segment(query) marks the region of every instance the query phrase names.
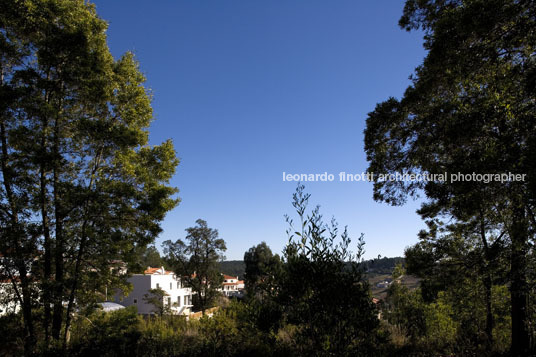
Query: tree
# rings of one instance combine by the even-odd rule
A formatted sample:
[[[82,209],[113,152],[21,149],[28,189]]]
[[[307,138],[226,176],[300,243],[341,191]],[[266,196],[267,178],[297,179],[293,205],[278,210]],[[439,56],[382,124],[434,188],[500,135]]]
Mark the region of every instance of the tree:
[[[141,246],[137,247],[136,257],[133,262],[129,268],[129,271],[135,273],[142,273],[149,267],[166,267],[166,263],[164,259],[160,256],[160,252],[158,250],[153,244],[149,246]]]
[[[300,346],[299,355],[309,354],[347,356],[374,354],[377,350],[379,343],[377,310],[372,301],[369,287],[360,265],[364,247],[363,235],[358,239],[356,254],[349,249],[351,241],[346,228],[340,233],[335,219],[328,225],[323,222],[318,206],[307,214],[307,208],[310,195],[305,193],[303,184],[298,186],[293,196],[293,205],[299,217],[299,221],[296,229],[293,220],[287,216],[289,241],[283,252],[283,271],[278,280],[276,300],[283,310],[283,317],[285,321],[298,327],[297,339],[296,343]]]
[[[191,287],[194,293],[193,298],[194,306],[204,314],[206,309],[211,307],[216,297],[220,295],[219,290],[223,281],[223,276],[219,271],[218,262],[223,259],[223,252],[227,249],[224,240],[218,237],[218,230],[207,227],[207,222],[201,219],[197,219],[195,227],[186,228],[187,235],[184,241],[180,239],[175,242],[169,241],[165,241],[163,244],[167,262],[174,270],[177,276],[182,276],[187,286]]]
[[[262,242],[256,246],[252,247],[244,254],[245,274],[245,286],[247,295],[251,298],[256,297],[262,298],[265,295],[271,295],[275,286],[281,270],[281,262],[280,257],[276,254],[274,255],[271,250],[265,242]]]
[[[169,314],[171,311],[171,307],[168,303],[167,306],[164,301],[165,297],[169,295],[163,289],[159,288],[153,288],[155,289],[150,289],[148,293],[144,295],[143,299],[147,304],[151,304],[154,308],[156,313],[161,317],[165,314]]]
[[[159,223],[179,201],[172,196],[178,191],[167,184],[178,163],[171,140],[155,146],[148,146],[148,128],[152,120],[151,97],[143,85],[145,80],[131,52],[114,61],[106,43],[106,23],[97,16],[93,5],[79,0],[34,0],[28,1],[2,0],[0,20],[0,89],[3,97],[0,106],[0,226],[0,251],[4,272],[9,276],[21,307],[24,322],[26,355],[32,354],[37,342],[34,308],[43,307],[44,347],[50,346],[50,339],[65,346],[75,305],[84,301],[78,292],[102,289],[112,280],[120,278],[111,275],[109,265],[112,259],[130,260],[135,247],[149,244],[161,230]]]
[[[472,281],[472,289],[478,291],[485,306],[485,329],[486,341],[481,341],[490,351],[494,343],[493,332],[495,323],[492,308],[493,297],[492,292],[494,285],[504,285],[507,280],[507,250],[504,243],[500,237],[491,237],[485,233],[489,230],[483,226],[484,222],[473,222],[452,224],[443,226],[437,226],[429,222],[430,230],[420,232],[420,242],[414,246],[406,249],[406,259],[409,272],[421,278],[422,293],[426,301],[430,302],[436,299],[439,292],[446,290],[462,291],[467,281]],[[488,245],[488,241],[494,242]],[[478,341],[474,337],[472,341]],[[476,320],[473,316],[471,320]]]
[[[365,148],[370,165],[368,170],[377,174],[409,173],[434,175],[447,172],[447,180],[434,179],[418,181],[386,180],[374,182],[374,199],[394,204],[403,204],[407,197],[424,193],[428,199],[419,212],[424,219],[431,220],[443,217],[462,223],[484,220],[483,245],[492,245],[496,237],[509,242],[512,333],[512,354],[520,355],[529,353],[529,319],[527,305],[529,290],[527,266],[530,252],[528,243],[533,241],[536,224],[534,213],[536,178],[536,167],[533,163],[536,157],[535,86],[536,62],[534,56],[536,19],[534,15],[536,8],[534,1],[473,0],[466,1],[407,0],[400,23],[405,30],[424,29],[424,45],[428,53],[422,65],[417,68],[411,84],[401,100],[391,99],[377,105],[375,110],[369,114],[365,136]],[[474,173],[491,175],[512,173],[523,179],[509,180],[459,179],[458,173],[470,176]]]

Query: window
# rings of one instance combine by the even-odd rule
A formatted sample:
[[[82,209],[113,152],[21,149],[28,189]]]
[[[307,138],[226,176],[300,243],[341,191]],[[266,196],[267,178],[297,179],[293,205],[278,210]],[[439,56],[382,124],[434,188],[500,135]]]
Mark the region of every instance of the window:
[[[179,307],[181,306],[181,298],[179,295],[177,298],[177,302]]]
[[[170,281],[170,290],[172,290],[172,283]]]
[[[184,296],[184,305],[188,305],[188,296]]]
[[[180,286],[180,281],[177,281],[177,289],[178,289],[182,288]]]
[[[171,297],[168,297],[167,301],[168,299],[168,306],[171,306]]]
[[[133,300],[134,304],[137,304],[137,299],[135,299]]]
[[[159,283],[156,284],[156,285],[157,290],[158,289],[160,288]]]

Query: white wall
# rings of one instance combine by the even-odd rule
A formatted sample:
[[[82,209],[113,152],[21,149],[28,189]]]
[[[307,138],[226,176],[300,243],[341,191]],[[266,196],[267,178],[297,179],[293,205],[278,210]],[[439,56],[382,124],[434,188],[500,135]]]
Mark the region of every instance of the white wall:
[[[180,280],[176,279],[174,275],[170,274],[161,275],[157,274],[148,275],[140,274],[135,274],[127,280],[133,285],[133,289],[131,293],[121,301],[117,294],[114,300],[124,306],[129,306],[133,305],[137,306],[138,313],[143,314],[151,314],[155,312],[155,307],[151,304],[147,304],[144,300],[144,296],[148,293],[150,289],[155,289],[159,287],[169,295],[164,297],[164,304],[168,305],[168,299],[171,299],[172,311],[179,314],[188,314],[191,307],[191,289],[182,287]],[[185,305],[185,295],[188,298]],[[179,283],[180,288],[177,287],[177,283]]]
[[[5,315],[11,313],[16,313],[20,310],[20,306],[11,282],[2,282],[0,285],[0,316]]]

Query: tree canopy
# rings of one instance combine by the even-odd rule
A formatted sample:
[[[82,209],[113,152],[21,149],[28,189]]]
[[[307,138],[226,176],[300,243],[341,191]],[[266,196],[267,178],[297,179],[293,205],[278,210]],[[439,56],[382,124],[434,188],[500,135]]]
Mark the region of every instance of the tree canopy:
[[[212,307],[215,298],[220,294],[219,290],[223,281],[223,276],[219,271],[218,262],[223,259],[223,254],[226,249],[225,241],[219,237],[218,230],[208,227],[206,220],[198,219],[195,227],[186,228],[187,235],[184,241],[179,238],[175,243],[169,240],[164,242],[163,244],[167,262],[174,270],[177,275],[183,278],[187,286],[191,287],[194,293],[193,298],[194,308],[201,310],[204,313],[207,308]]]
[[[375,110],[369,114],[365,134],[365,144],[370,172],[391,174],[396,172],[437,174],[448,172],[448,180],[414,181],[377,181],[374,185],[374,198],[393,204],[403,204],[408,196],[423,194],[428,198],[419,212],[424,219],[428,220],[432,230],[444,224],[442,218],[451,218],[461,223],[480,222],[484,232],[482,245],[491,245],[498,240],[509,241],[512,314],[512,346],[514,354],[528,353],[529,341],[527,302],[529,287],[527,280],[527,260],[529,256],[529,242],[533,241],[536,224],[534,213],[536,176],[534,161],[536,157],[535,87],[536,6],[534,1],[473,0],[462,1],[407,0],[399,26],[407,30],[423,29],[424,33],[424,46],[428,51],[423,63],[415,71],[410,85],[400,100],[391,98],[377,105]],[[485,174],[508,173],[523,175],[524,180],[497,181],[453,180],[451,174]]]
[[[38,337],[35,330],[34,308],[44,307],[43,323],[45,346],[51,337],[56,341],[67,338],[72,315],[78,305],[95,301],[86,293],[100,290],[119,279],[111,273],[110,260],[117,259],[128,261],[134,248],[150,243],[161,230],[159,223],[168,211],[177,205],[176,190],[168,184],[178,163],[172,142],[168,140],[160,145],[148,145],[148,128],[152,120],[151,95],[144,86],[145,78],[131,52],[115,60],[110,53],[106,40],[107,23],[97,16],[93,5],[80,0],[36,0],[26,1],[2,0],[0,19],[0,90],[2,99],[0,106],[0,222],[2,226],[0,244],[4,274],[13,282],[24,316],[27,353],[31,354]]]

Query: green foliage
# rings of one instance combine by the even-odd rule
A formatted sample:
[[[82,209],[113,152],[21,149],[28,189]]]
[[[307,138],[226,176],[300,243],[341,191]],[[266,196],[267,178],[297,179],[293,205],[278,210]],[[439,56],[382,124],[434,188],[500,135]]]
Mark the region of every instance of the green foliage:
[[[201,352],[203,349],[204,341],[203,337],[199,332],[199,321],[193,321],[187,322],[183,316],[169,316],[165,318],[157,317],[143,320],[140,326],[141,337],[137,343],[137,351],[135,356],[159,357],[174,356],[202,356]]]
[[[244,276],[246,293],[251,298],[255,297],[262,300],[263,296],[269,295],[273,295],[277,283],[277,279],[281,274],[282,264],[279,256],[273,254],[271,250],[265,242],[261,242],[260,244],[249,249],[244,255],[245,272]]]
[[[290,227],[288,231],[289,241],[283,253],[283,270],[278,282],[276,300],[282,309],[285,322],[296,326],[293,335],[298,347],[297,353],[302,355],[312,353],[319,355],[366,355],[374,352],[378,347],[379,343],[377,311],[372,301],[368,284],[364,277],[360,263],[364,245],[363,236],[358,240],[356,254],[352,253],[349,248],[351,241],[346,229],[339,235],[337,223],[333,219],[329,226],[323,223],[318,207],[307,214],[309,195],[304,192],[304,186],[299,184],[293,198],[293,205],[299,217],[299,226],[295,230],[293,221],[287,217]]]
[[[529,341],[534,338],[528,311],[529,295],[534,293],[530,279],[531,245],[534,241],[536,171],[536,131],[534,95],[536,28],[535,1],[497,0],[445,1],[427,0],[407,0],[399,25],[407,30],[421,29],[425,32],[424,45],[428,52],[422,64],[416,69],[411,83],[400,100],[392,98],[378,104],[373,112],[369,113],[365,135],[365,148],[370,165],[368,170],[376,174],[448,174],[444,180],[403,181],[379,180],[374,183],[374,198],[394,205],[403,204],[408,197],[423,194],[427,197],[419,212],[430,228],[425,239],[443,239],[437,230],[445,226],[445,221],[463,226],[462,238],[472,243],[475,234],[479,236],[481,248],[478,259],[483,267],[481,276],[486,294],[488,320],[486,330],[488,347],[492,345],[493,320],[490,307],[493,279],[494,265],[504,262],[494,253],[507,245],[509,256],[508,270],[511,289],[512,353],[516,355],[535,353]],[[452,179],[456,174],[492,174],[511,173],[520,175],[520,179],[505,182]]]
[[[377,275],[391,274],[397,263],[404,263],[404,257],[379,257],[377,258],[363,261],[362,265],[364,269],[369,277]],[[246,266],[244,260],[234,260],[230,261],[223,261],[219,263],[220,272],[226,274],[239,277],[239,279],[244,279]]]
[[[169,314],[171,310],[171,306],[165,303],[165,297],[169,295],[163,289],[159,288],[153,288],[155,289],[150,289],[148,293],[144,295],[143,299],[147,304],[151,304],[154,308],[154,312],[160,316],[162,316],[165,314]]]
[[[160,256],[160,252],[158,250],[153,244],[149,246],[139,246],[135,248],[136,253],[134,254],[136,257],[129,266],[129,272],[134,273],[142,273],[149,267],[160,267],[164,266],[166,269],[167,265],[164,259]]]
[[[244,279],[245,269],[245,265],[244,261],[240,260],[231,260],[229,261],[223,261],[219,262],[219,271],[223,274],[225,274],[233,276],[238,276],[240,280],[241,279]]]
[[[223,252],[227,249],[224,240],[218,237],[218,231],[208,227],[206,221],[199,219],[196,222],[197,226],[186,229],[187,235],[184,241],[180,239],[174,242],[168,240],[163,243],[166,260],[174,270],[177,276],[181,276],[186,285],[192,288],[193,294],[193,303],[195,308],[204,312],[208,308],[212,307],[215,300],[220,294],[217,289],[219,289],[223,281],[223,277],[220,273],[218,267],[218,262],[223,259]]]
[[[0,316],[0,356],[3,357],[18,356],[23,354],[24,338],[24,330],[20,314],[8,314],[6,315]]]
[[[385,257],[379,257],[375,259],[367,260],[363,261],[362,264],[366,271],[368,276],[373,276],[376,274],[380,275],[387,274],[392,274],[393,270],[398,263],[404,264],[404,257],[395,257],[391,258]]]
[[[415,343],[420,338],[424,336],[426,332],[426,327],[425,306],[420,295],[419,291],[411,291],[406,287],[395,282],[389,287],[386,302],[386,309],[383,316],[392,324],[401,328],[406,337],[409,338],[411,343]]]
[[[71,0],[2,0],[0,22],[0,62],[2,103],[0,107],[0,226],[0,254],[7,259],[2,260],[2,271],[20,277],[19,298],[23,312],[26,353],[31,355],[37,342],[37,330],[44,330],[44,346],[52,344],[50,339],[66,342],[72,317],[75,310],[102,298],[103,289],[120,285],[123,278],[110,270],[110,261],[117,258],[129,263],[136,246],[146,246],[161,232],[160,223],[167,212],[179,203],[174,196],[178,190],[168,185],[178,163],[171,140],[155,146],[148,145],[149,129],[152,119],[151,97],[144,85],[145,80],[133,55],[128,52],[115,61],[109,50],[106,41],[106,23],[96,15],[94,6],[85,1]],[[34,310],[43,307],[43,319],[37,322]]]
[[[107,313],[101,312],[86,318],[81,317],[75,324],[72,333],[73,337],[71,343],[70,354],[74,356],[121,356],[134,355],[136,352],[136,346],[137,342],[141,336],[139,325],[140,321],[135,307],[131,307]]]
[[[455,350],[456,346],[456,341],[457,335],[460,331],[459,323],[453,320],[454,312],[452,307],[443,297],[441,293],[436,303],[428,304],[425,308],[426,334],[426,343],[432,351],[440,351],[451,352]]]
[[[450,283],[449,289],[438,291],[430,301],[423,300],[423,290],[410,290],[395,281],[389,288],[382,313],[392,332],[392,342],[398,353],[426,353],[475,355],[505,354],[509,349],[510,327],[510,319],[508,289],[504,286],[494,286],[492,293],[492,311],[495,323],[493,330],[493,343],[489,346],[486,334],[486,304],[483,290],[481,285],[475,285],[471,279],[458,276],[459,282],[455,284]]]

